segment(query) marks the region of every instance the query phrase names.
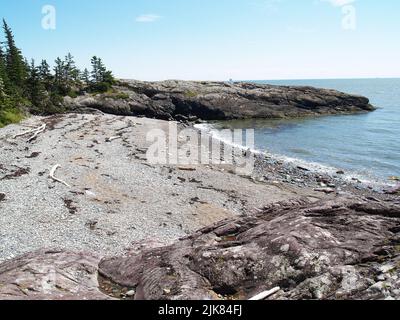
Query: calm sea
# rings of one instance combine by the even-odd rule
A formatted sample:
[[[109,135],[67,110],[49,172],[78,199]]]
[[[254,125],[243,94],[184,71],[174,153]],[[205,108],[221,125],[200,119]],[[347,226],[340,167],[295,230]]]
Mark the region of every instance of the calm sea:
[[[400,176],[400,79],[354,79],[350,80],[317,80],[273,81],[256,81],[260,83],[283,85],[303,85],[335,89],[345,92],[363,95],[369,98],[372,104],[377,107],[377,111],[367,114],[343,116],[330,116],[312,119],[283,121],[273,120],[258,120],[223,122],[223,126],[238,128],[255,128],[255,141],[257,149],[283,157],[291,161],[297,161],[331,170],[344,169],[347,173],[371,180],[382,182],[387,181],[392,176]]]

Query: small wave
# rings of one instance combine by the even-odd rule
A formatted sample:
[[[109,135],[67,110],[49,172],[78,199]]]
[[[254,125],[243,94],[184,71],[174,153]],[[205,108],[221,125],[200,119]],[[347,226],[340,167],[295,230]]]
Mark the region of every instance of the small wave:
[[[233,143],[228,139],[220,135],[218,130],[217,130],[210,124],[197,124],[194,128],[205,132],[214,138],[226,144],[249,151],[257,155],[265,155],[273,160],[282,162],[293,167],[301,167],[317,174],[326,174],[330,176],[338,176],[338,171],[340,171],[344,168],[340,168],[319,163],[305,160],[284,155],[275,154]],[[360,183],[365,186],[369,186],[377,188],[393,187],[397,184],[375,177],[372,173],[370,174],[361,173],[354,171],[349,171],[339,178],[348,184]],[[306,150],[300,149],[298,153],[305,154],[310,153]]]

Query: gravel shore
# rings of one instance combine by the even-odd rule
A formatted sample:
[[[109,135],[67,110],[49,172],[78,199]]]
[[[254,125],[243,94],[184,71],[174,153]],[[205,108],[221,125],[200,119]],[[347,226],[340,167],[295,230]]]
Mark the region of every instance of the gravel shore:
[[[156,165],[148,165],[146,154],[149,144],[146,140],[146,133],[153,128],[168,129],[168,122],[143,118],[96,115],[69,114],[60,116],[44,117],[32,117],[18,125],[13,125],[0,129],[0,262],[24,253],[43,248],[56,248],[79,251],[90,251],[103,255],[120,254],[134,242],[151,239],[167,244],[198,229],[224,219],[247,214],[274,202],[305,197],[317,200],[328,196],[309,187],[276,181],[268,181],[256,175],[252,177],[239,176],[231,171],[228,166],[203,166],[187,167]],[[30,135],[14,136],[45,124],[47,129],[31,142],[27,142]],[[61,167],[55,172],[57,176],[72,187],[53,181],[49,176],[50,171],[58,163]],[[121,138],[108,142],[108,138],[117,136]]]

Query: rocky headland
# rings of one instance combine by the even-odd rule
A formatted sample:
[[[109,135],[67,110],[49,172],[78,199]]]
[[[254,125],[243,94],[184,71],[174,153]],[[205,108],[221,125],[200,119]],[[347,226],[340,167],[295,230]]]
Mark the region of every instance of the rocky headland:
[[[110,114],[132,116],[143,116],[165,120],[181,120],[185,121],[208,120],[224,120],[258,118],[290,118],[339,114],[346,114],[372,111],[376,109],[369,102],[368,98],[344,93],[338,91],[308,87],[277,86],[249,83],[198,82],[172,80],[160,82],[147,82],[132,80],[120,80],[111,92],[94,95],[87,94],[74,98],[65,98],[65,105],[69,111],[87,111],[87,109],[96,109]]]

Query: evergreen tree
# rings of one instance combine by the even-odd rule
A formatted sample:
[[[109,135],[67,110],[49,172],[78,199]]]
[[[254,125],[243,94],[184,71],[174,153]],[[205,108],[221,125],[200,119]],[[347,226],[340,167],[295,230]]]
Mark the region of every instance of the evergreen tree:
[[[114,84],[115,80],[113,75],[112,72],[113,71],[105,70],[102,74],[102,78],[103,82],[108,83],[110,85]]]
[[[91,81],[90,80],[90,74],[87,68],[86,67],[82,73],[81,72],[81,76],[80,78],[84,85],[85,84],[86,86],[90,85]]]
[[[12,92],[9,79],[7,74],[6,65],[6,56],[0,44],[0,77],[2,81],[3,90],[6,95],[10,95]]]
[[[114,78],[111,71],[108,71],[103,63],[101,59],[96,56],[95,56],[91,58],[92,70],[91,74],[93,86],[92,84],[92,90],[95,91],[104,92],[108,90],[114,82]]]
[[[63,102],[64,96],[68,95],[72,97],[87,89],[93,92],[105,92],[110,89],[114,82],[114,78],[111,71],[107,70],[102,60],[96,56],[91,59],[92,71],[86,69],[81,73],[77,67],[73,57],[69,52],[63,60],[59,58],[55,59],[54,73],[52,74],[51,69],[46,60],[42,60],[39,66],[36,66],[34,60],[30,63],[22,56],[21,51],[17,48],[12,31],[4,19],[3,21],[3,27],[5,34],[5,45],[3,48],[0,42],[0,126],[15,122],[22,118],[21,106],[29,106],[32,113],[48,114],[63,111]]]
[[[101,59],[96,56],[93,56],[91,60],[92,67],[92,71],[91,74],[93,83],[97,84],[101,82],[102,82],[101,76],[103,67]]]
[[[66,86],[64,72],[65,68],[64,63],[59,57],[55,60],[54,75],[54,83],[57,90],[65,91],[64,89]]]
[[[2,102],[6,95],[4,83],[2,78],[0,75],[0,110],[2,107],[1,102]]]
[[[2,80],[3,85],[3,89],[6,90],[6,88],[8,80],[6,68],[6,58],[2,48],[0,44],[0,77]]]
[[[33,58],[31,64],[29,68],[29,76],[27,80],[27,91],[28,97],[33,106],[33,111],[37,113],[45,113],[45,108],[46,94],[44,85],[40,78],[40,73],[39,68],[36,67]]]
[[[9,27],[3,18],[3,28],[5,33],[6,39],[7,48],[6,55],[6,69],[8,78],[13,85],[19,89],[23,88],[25,81],[27,77],[27,66],[22,55],[20,50],[16,46],[14,38],[12,31]]]
[[[65,58],[64,65],[64,75],[67,86],[72,86],[78,83],[80,79],[79,78],[80,72],[76,66],[74,59],[74,58],[69,52],[68,54]]]
[[[46,89],[46,90],[50,91],[52,89],[53,77],[51,73],[50,67],[46,60],[42,60],[42,61],[38,69],[40,80],[41,81],[42,81]]]
[[[50,67],[46,60],[42,60],[40,66],[38,67],[39,75],[42,81],[43,80],[47,80],[51,78],[52,78],[51,71],[50,72]]]

